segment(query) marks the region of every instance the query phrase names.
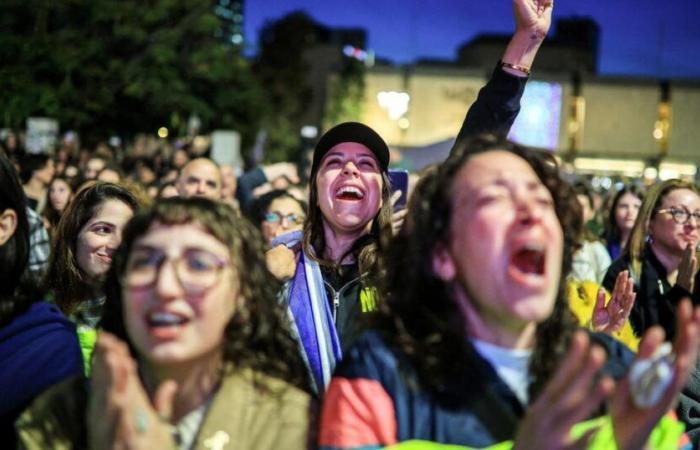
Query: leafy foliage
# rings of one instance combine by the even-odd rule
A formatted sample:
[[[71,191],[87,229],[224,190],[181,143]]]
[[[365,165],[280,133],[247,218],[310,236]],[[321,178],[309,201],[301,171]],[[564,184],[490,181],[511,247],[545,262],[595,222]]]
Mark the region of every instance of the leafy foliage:
[[[103,136],[112,133],[128,136],[140,132],[152,132],[164,125],[184,133],[187,117],[193,114],[199,115],[205,129],[232,128],[242,133],[244,148],[250,145],[265,111],[262,91],[252,74],[249,64],[234,47],[215,36],[222,23],[213,13],[211,0],[22,0],[3,0],[0,5],[0,81],[1,126],[20,128],[28,116],[47,116],[57,118],[62,126],[77,129],[85,136]]]

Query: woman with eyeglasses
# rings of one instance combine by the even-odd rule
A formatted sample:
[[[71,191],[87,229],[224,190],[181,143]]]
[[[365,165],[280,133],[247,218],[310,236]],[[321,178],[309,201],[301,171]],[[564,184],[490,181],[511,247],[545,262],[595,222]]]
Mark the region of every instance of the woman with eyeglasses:
[[[690,297],[695,305],[700,304],[699,276],[697,272],[697,248],[700,241],[700,196],[694,184],[672,178],[654,186],[649,190],[642,204],[626,248],[621,257],[614,261],[603,280],[603,286],[611,291],[619,273],[627,269],[635,282],[636,300],[630,315],[631,324],[636,334],[641,336],[650,326],[659,325],[663,327],[669,340],[673,338],[677,304],[683,297]]]
[[[69,382],[47,393],[17,422],[20,437],[29,449],[62,446],[69,448],[213,448],[306,449],[311,401],[304,389],[305,374],[284,310],[275,299],[278,286],[265,267],[260,235],[229,206],[205,199],[166,199],[149,211],[137,214],[125,229],[123,242],[116,254],[104,288],[107,295],[101,333],[96,346],[91,384],[87,392],[83,383]]]
[[[296,230],[301,230],[306,216],[306,204],[293,196],[285,190],[274,190],[263,195],[256,199],[251,208],[250,219],[260,230],[263,236],[265,242],[269,247],[275,238],[283,234]]]

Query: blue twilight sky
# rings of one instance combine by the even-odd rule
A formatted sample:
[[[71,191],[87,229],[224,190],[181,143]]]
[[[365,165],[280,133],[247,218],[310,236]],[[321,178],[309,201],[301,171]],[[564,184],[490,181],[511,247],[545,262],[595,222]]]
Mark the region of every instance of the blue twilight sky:
[[[245,0],[244,12],[246,43],[254,51],[259,31],[266,20],[275,20],[292,11],[303,10],[320,23],[334,27],[362,27],[367,30],[369,47],[379,56],[401,63],[406,63],[420,57],[431,57],[453,59],[460,44],[483,32],[510,33],[513,29],[510,0],[347,0],[342,2],[334,0]],[[602,75],[626,75],[659,78],[700,78],[700,0],[555,0],[554,17],[588,16],[593,18],[601,27],[599,69]]]

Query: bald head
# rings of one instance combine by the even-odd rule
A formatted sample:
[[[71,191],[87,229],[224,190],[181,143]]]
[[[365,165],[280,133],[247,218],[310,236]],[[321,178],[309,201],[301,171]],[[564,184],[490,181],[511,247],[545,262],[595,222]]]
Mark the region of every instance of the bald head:
[[[221,199],[221,175],[218,165],[208,158],[198,158],[190,161],[183,167],[181,172],[177,181],[177,188],[178,192],[181,197],[205,197],[215,199]]]

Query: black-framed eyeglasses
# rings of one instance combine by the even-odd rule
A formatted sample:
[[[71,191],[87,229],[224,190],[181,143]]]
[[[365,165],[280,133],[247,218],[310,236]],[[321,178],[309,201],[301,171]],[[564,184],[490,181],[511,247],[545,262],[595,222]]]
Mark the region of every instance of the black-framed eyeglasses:
[[[284,219],[289,224],[293,225],[302,223],[304,221],[304,217],[298,214],[294,213],[287,214],[285,215],[279,212],[274,211],[270,211],[265,214],[265,221],[271,223],[276,224],[281,223]]]
[[[122,282],[128,288],[144,288],[153,286],[156,281],[162,267],[167,262],[172,262],[176,277],[185,292],[189,294],[201,294],[213,286],[218,282],[222,270],[229,265],[227,261],[208,251],[196,248],[186,248],[178,258],[170,258],[160,250],[148,247],[133,249],[127,263]]]
[[[656,211],[659,213],[666,213],[670,214],[675,222],[680,225],[684,225],[689,223],[691,218],[695,219],[696,224],[700,224],[700,212],[696,212],[692,213],[684,208],[671,207],[663,209]]]

